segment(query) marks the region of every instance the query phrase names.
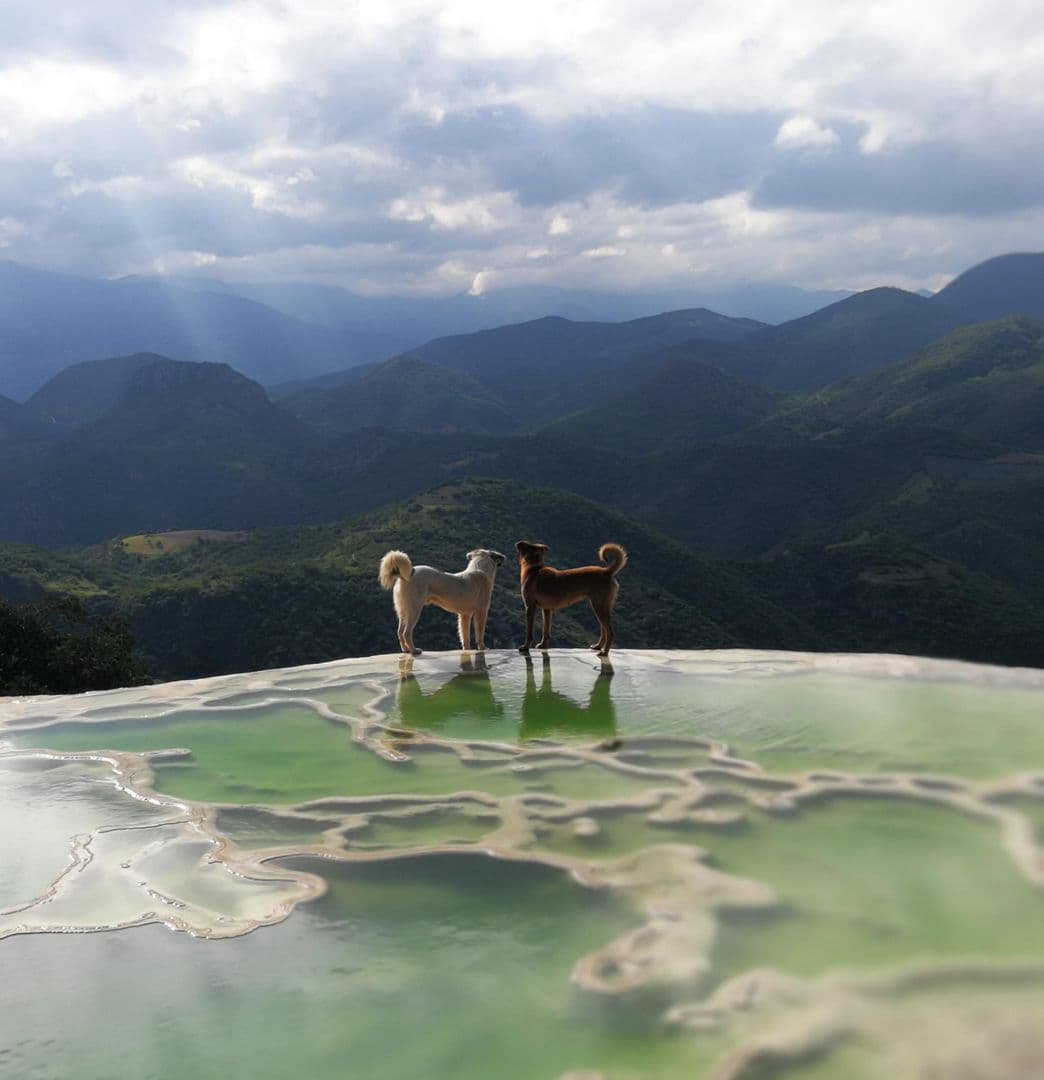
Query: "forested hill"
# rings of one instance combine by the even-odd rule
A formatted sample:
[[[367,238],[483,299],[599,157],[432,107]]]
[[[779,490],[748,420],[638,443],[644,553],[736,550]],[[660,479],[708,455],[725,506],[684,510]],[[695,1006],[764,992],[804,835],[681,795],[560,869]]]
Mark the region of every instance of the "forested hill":
[[[902,360],[865,376],[836,384],[804,399],[795,399],[780,410],[780,417],[806,432],[819,433],[844,425],[880,422],[909,423],[951,430],[1025,450],[1044,450],[1044,321],[1021,317],[1010,318],[958,329]]]
[[[49,587],[86,599],[93,607],[125,613],[157,674],[166,677],[202,675],[398,650],[391,596],[377,586],[379,558],[392,546],[406,550],[416,561],[451,570],[464,569],[467,552],[476,546],[496,547],[510,556],[498,576],[486,639],[490,648],[520,645],[523,623],[513,542],[523,537],[542,538],[551,545],[550,560],[561,566],[596,563],[598,546],[610,539],[624,544],[632,558],[620,582],[626,598],[617,611],[619,641],[636,647],[782,646],[816,647],[818,636],[754,589],[745,570],[700,554],[609,509],[568,493],[498,481],[469,481],[444,486],[392,506],[339,524],[255,532],[185,543],[143,537],[101,545],[75,555],[60,556],[25,546],[0,546],[0,593],[25,598]],[[586,644],[598,637],[594,619],[584,605],[561,613],[554,623],[557,644]],[[415,637],[423,648],[452,648],[456,641],[456,618],[432,609],[425,612]]]
[[[83,599],[94,611],[126,615],[155,677],[195,676],[396,651],[395,622],[390,595],[379,588],[375,575],[380,556],[392,546],[406,550],[415,560],[451,570],[464,568],[467,551],[477,545],[497,547],[509,557],[497,577],[486,640],[490,648],[513,648],[521,642],[523,617],[513,545],[518,538],[540,539],[550,545],[549,564],[563,567],[596,562],[596,548],[608,539],[622,543],[629,552],[616,613],[618,647],[664,648],[747,647],[894,651],[1044,666],[1044,618],[1039,607],[1000,581],[900,537],[867,533],[848,543],[807,546],[745,564],[703,555],[614,511],[563,491],[528,487],[505,481],[464,481],[438,487],[408,500],[341,523],[246,533],[153,535],[126,538],[70,555],[0,544],[0,593],[25,600],[46,588]],[[587,605],[578,605],[555,616],[554,644],[585,645],[598,633]],[[450,649],[456,646],[456,619],[435,609],[427,609],[415,637],[421,648]]]

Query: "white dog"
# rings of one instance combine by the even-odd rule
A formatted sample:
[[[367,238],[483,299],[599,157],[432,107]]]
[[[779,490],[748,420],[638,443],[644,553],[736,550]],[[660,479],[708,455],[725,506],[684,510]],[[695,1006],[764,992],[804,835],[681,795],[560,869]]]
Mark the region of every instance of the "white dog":
[[[379,581],[384,589],[394,588],[393,595],[395,609],[399,619],[397,632],[402,652],[413,654],[419,653],[413,642],[413,631],[425,604],[433,604],[458,616],[460,645],[464,649],[470,649],[472,618],[474,622],[476,649],[484,652],[484,633],[495,575],[505,558],[504,554],[488,549],[477,549],[468,553],[468,566],[460,573],[447,573],[425,565],[415,566],[404,552],[393,550],[386,553],[380,562]]]

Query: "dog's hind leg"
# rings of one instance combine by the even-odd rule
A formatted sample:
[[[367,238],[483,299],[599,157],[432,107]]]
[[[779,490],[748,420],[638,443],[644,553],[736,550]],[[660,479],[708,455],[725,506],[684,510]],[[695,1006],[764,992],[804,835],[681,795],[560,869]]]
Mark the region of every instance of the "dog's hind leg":
[[[472,613],[458,613],[458,628],[460,645],[463,650],[469,650],[470,646],[472,617]]]
[[[400,648],[403,653],[412,653],[408,635],[410,627],[409,620],[409,606],[405,601],[399,590],[401,582],[394,595],[394,605],[398,620],[397,627],[397,636]]]
[[[589,647],[596,652],[599,656],[603,655],[603,651],[606,643],[606,628],[604,619],[599,606],[596,602],[594,598],[589,598],[589,605],[598,622],[600,632],[597,642]]]
[[[400,640],[403,644],[403,651],[416,655],[420,654],[421,650],[415,647],[413,640],[413,632],[423,608],[419,605],[416,609],[408,607],[400,616]]]
[[[547,649],[549,646],[550,636],[553,614],[553,610],[548,608],[542,608],[542,636],[541,640],[537,645],[537,649]]]
[[[597,654],[603,657],[607,656],[614,640],[614,634],[611,617],[612,607],[612,598],[598,601],[592,598],[589,603],[599,623],[600,629],[600,635],[597,647]]]

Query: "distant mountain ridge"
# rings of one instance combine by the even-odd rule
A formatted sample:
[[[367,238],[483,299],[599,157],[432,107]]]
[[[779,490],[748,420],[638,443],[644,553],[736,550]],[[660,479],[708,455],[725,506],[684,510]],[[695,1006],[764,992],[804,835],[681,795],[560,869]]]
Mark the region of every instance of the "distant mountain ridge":
[[[613,358],[631,355],[637,350],[645,353],[697,339],[731,342],[739,341],[766,325],[749,319],[734,319],[703,309],[684,309],[617,323],[605,322],[577,322],[553,316],[471,334],[437,339],[411,350],[415,355],[485,378],[489,382],[508,384],[527,373],[537,376],[556,373],[564,359],[570,359],[574,374],[582,374],[604,364]],[[519,363],[527,366],[521,371],[512,366]]]
[[[1024,315],[1035,318],[1044,318],[1044,253],[1012,253],[988,259],[959,275],[932,298],[936,305],[954,310],[964,323],[976,323],[1000,319],[1012,315]]]
[[[534,383],[550,379],[563,393],[551,392],[557,414],[601,403],[597,399],[584,402],[582,393],[564,393],[567,383],[586,381],[589,395],[597,397],[593,381],[599,375],[624,375],[627,364],[643,363],[659,351],[689,341],[702,340],[732,346],[732,350],[719,350],[710,362],[731,374],[772,390],[792,393],[813,390],[845,378],[885,367],[960,326],[980,321],[975,312],[988,308],[990,318],[1044,311],[1044,288],[1038,298],[1035,274],[1044,278],[1044,256],[1003,256],[967,271],[934,297],[884,286],[849,295],[811,313],[774,326],[725,316],[705,309],[685,309],[623,322],[580,322],[553,316],[471,333],[437,338],[411,349],[410,354],[472,375],[505,401],[511,399],[517,418],[536,425],[546,421],[547,386],[534,394]],[[274,390],[277,397],[329,388],[357,377],[350,369]],[[1009,281],[1022,272],[1029,282],[1004,297],[997,281]],[[527,405],[524,399],[530,394],[541,400]]]
[[[549,286],[504,286],[476,294],[472,291],[437,298],[409,296],[364,296],[340,287],[305,283],[229,283],[195,275],[168,279],[186,288],[226,292],[259,302],[298,319],[353,333],[382,334],[399,341],[381,354],[386,357],[432,339],[525,322],[549,315],[580,322],[633,320],[660,311],[705,308],[730,317],[777,323],[798,317],[850,295],[847,290],[812,290],[771,282],[747,282],[711,288],[690,285],[657,289],[641,288],[624,292]]]
[[[657,293],[605,294],[546,288],[506,290],[486,296],[463,295],[441,299],[359,296],[342,289],[305,284],[239,286],[199,277],[129,277],[116,280],[94,279],[44,271],[0,260],[0,393],[21,401],[37,390],[48,378],[74,363],[148,351],[181,359],[225,362],[264,384],[276,384],[382,360],[446,333],[465,333],[559,312],[575,318],[620,319],[693,304],[691,289]],[[751,303],[784,315],[811,309],[834,298],[836,294],[806,292],[788,287],[752,286],[721,298],[749,296]]]
[[[764,324],[745,319],[733,319],[703,310],[681,310],[619,323],[577,322],[554,316],[469,334],[436,339],[410,351],[408,356],[428,364],[429,381],[436,366],[468,380],[470,399],[484,394],[496,413],[505,410],[508,420],[493,427],[479,415],[470,430],[515,430],[546,423],[564,413],[598,403],[625,385],[638,381],[656,363],[655,358],[663,349],[685,343],[701,342],[717,356],[722,346],[741,341]],[[325,394],[333,401],[349,401],[359,391],[360,381],[390,370],[390,360],[363,375],[352,370],[302,383],[275,397],[301,416],[319,414]],[[385,409],[376,412],[371,423],[396,427],[402,425]],[[402,395],[421,393],[420,388],[403,385]],[[349,384],[355,389],[339,389]]]
[[[472,375],[508,402],[513,413],[521,422],[542,423],[567,410],[591,403],[614,393],[614,374],[631,365],[648,371],[647,358],[669,347],[700,340],[721,343],[740,342],[764,324],[745,319],[733,319],[700,309],[669,312],[622,323],[580,323],[553,317],[463,336],[438,339],[413,350],[415,356]],[[559,393],[571,387],[573,392],[564,402]],[[552,410],[548,405],[548,397],[556,399]]]
[[[967,271],[931,298],[890,288],[853,295],[793,293],[791,310],[776,309],[787,321],[758,329],[749,312],[788,290],[756,284],[703,296],[721,301],[725,314],[692,304],[699,291],[675,290],[625,295],[533,288],[431,300],[357,296],[341,289],[303,284],[241,286],[199,278],[128,278],[112,281],[79,278],[0,262],[0,393],[17,400],[24,399],[66,366],[105,357],[150,352],[181,359],[226,363],[267,385],[295,382],[408,353],[482,377],[474,365],[475,351],[501,341],[465,340],[475,333],[501,334],[502,340],[522,344],[528,333],[534,347],[523,359],[539,363],[538,323],[563,317],[567,324],[617,326],[598,347],[590,334],[571,343],[585,372],[592,352],[600,352],[607,362],[638,344],[629,338],[632,324],[649,317],[666,325],[701,313],[702,326],[691,325],[680,334],[646,342],[649,351],[698,337],[740,344],[724,327],[748,326],[744,351],[726,370],[778,390],[804,390],[885,365],[958,325],[1018,314],[1044,317],[1044,254],[999,255]],[[636,311],[658,302],[665,314],[653,317]],[[741,316],[742,296],[752,305]],[[499,394],[503,386],[488,382],[488,388]],[[559,332],[558,345],[563,348],[568,335]],[[293,392],[321,387],[295,386]]]
[[[884,287],[861,292],[804,317],[753,333],[743,344],[750,358],[745,368],[734,372],[770,388],[792,392],[813,389],[849,376],[880,368],[945,334],[962,320],[952,311],[918,295],[900,289]]]

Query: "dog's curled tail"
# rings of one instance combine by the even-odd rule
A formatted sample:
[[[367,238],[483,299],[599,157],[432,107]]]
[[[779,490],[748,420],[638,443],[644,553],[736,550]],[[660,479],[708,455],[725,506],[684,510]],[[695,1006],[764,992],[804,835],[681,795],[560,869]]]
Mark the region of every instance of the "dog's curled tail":
[[[605,543],[599,550],[599,559],[607,564],[611,575],[615,577],[624,567],[628,561],[628,557],[624,548],[618,544],[612,543]]]
[[[409,580],[413,573],[413,566],[410,559],[406,553],[396,550],[391,550],[385,554],[381,560],[379,571],[379,583],[385,589],[391,589],[395,583],[396,579],[400,577],[404,580]]]

